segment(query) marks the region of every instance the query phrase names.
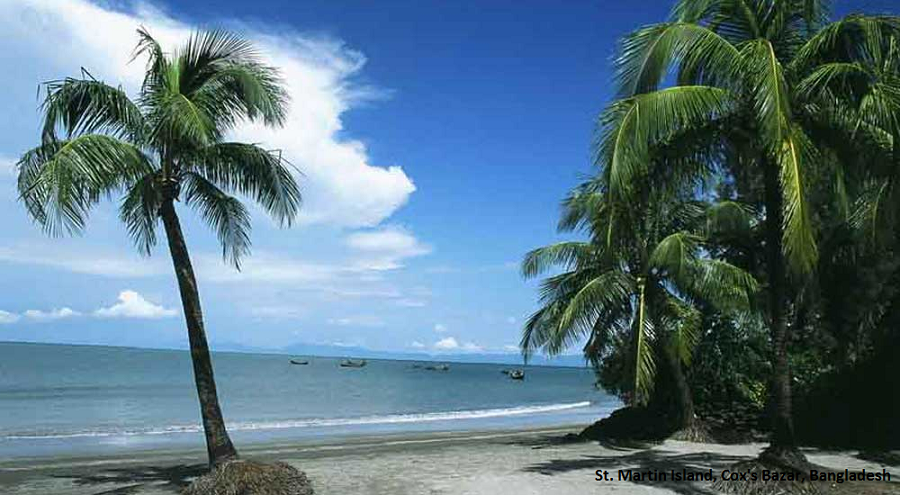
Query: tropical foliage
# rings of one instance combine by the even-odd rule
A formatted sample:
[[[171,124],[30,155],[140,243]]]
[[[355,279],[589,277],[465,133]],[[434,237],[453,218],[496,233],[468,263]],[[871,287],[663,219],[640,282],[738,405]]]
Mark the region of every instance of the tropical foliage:
[[[761,291],[749,301],[753,321],[763,321],[770,335],[769,398],[773,456],[798,456],[792,416],[791,363],[804,363],[802,346],[831,332],[853,331],[883,341],[890,331],[881,325],[888,305],[859,301],[847,318],[832,311],[826,303],[836,288],[822,284],[836,275],[825,268],[851,270],[878,252],[894,254],[899,193],[895,185],[900,163],[900,17],[853,15],[831,23],[827,2],[814,0],[681,0],[675,3],[670,21],[641,28],[623,38],[615,60],[618,94],[601,115],[596,150],[598,198],[589,207],[592,219],[590,244],[608,260],[635,260],[627,246],[642,242],[650,254],[661,248],[668,255],[646,256],[654,277],[679,272],[653,265],[653,260],[676,260],[652,226],[672,222],[673,197],[704,203],[713,211],[723,205],[747,215],[730,215],[730,229],[695,238],[681,225],[665,233],[695,240],[700,253],[681,243],[674,253],[694,253],[695,259],[744,269],[758,281]],[[577,273],[579,255],[551,246],[526,257],[526,274],[532,274],[533,258],[558,261],[566,274],[546,279],[540,311],[524,330],[523,349],[528,352],[545,316],[561,312],[560,323],[575,322],[597,334],[616,331],[598,304],[569,305],[569,315],[559,308],[555,288],[568,273]],[[585,330],[546,348],[553,353],[587,335],[587,358],[603,358]],[[676,335],[684,325],[683,319],[656,319],[650,332]],[[604,279],[595,293],[641,295],[636,278],[626,290]],[[723,315],[713,296],[697,308],[708,322]],[[637,364],[633,391],[639,396],[646,392],[646,364]],[[832,356],[818,354],[811,368],[825,371]],[[690,292],[681,289],[686,283],[666,279],[665,288],[677,287],[679,300]],[[629,329],[647,313],[636,312],[621,320]],[[896,274],[895,263],[879,264],[883,274]],[[705,279],[696,272],[683,272],[695,284]],[[735,290],[737,278],[718,278]],[[647,208],[653,201],[669,207]]]

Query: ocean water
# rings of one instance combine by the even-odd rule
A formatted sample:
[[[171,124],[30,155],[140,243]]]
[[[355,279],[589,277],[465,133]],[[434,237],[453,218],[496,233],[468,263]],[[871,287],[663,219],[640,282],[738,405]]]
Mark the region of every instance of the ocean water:
[[[452,364],[449,372],[414,369],[410,361],[372,360],[362,369],[339,368],[340,359],[311,357],[309,366],[290,365],[289,356],[266,354],[214,353],[214,364],[220,399],[230,433],[238,444],[410,432],[484,430],[522,427],[585,424],[607,415],[620,404],[616,399],[594,388],[592,371],[581,368],[527,367],[525,382],[512,381],[500,372],[510,365],[476,364]],[[0,343],[0,458],[77,455],[120,452],[143,449],[202,447],[204,442],[188,352],[81,346]]]

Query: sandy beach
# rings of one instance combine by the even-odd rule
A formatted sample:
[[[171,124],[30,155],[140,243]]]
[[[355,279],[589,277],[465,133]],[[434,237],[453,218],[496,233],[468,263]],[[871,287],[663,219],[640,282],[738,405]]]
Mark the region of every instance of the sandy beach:
[[[619,469],[698,471],[712,469],[716,475],[733,463],[757,455],[763,444],[723,445],[670,441],[657,445],[633,446],[602,445],[598,443],[560,443],[560,436],[578,430],[574,428],[369,437],[350,440],[244,446],[243,457],[266,460],[280,459],[307,472],[318,494],[381,494],[404,495],[440,494],[499,495],[610,493],[633,494],[656,493],[713,493],[708,483],[676,481],[620,481],[614,478]],[[174,494],[205,468],[203,451],[152,451],[129,456],[0,461],[0,492],[11,495],[38,494],[89,495],[152,495]],[[866,493],[900,493],[900,470],[895,459],[873,458],[851,451],[834,452],[807,450],[810,462],[835,469],[886,471],[892,473],[892,483],[868,484]],[[595,481],[595,470],[610,470],[612,481]]]

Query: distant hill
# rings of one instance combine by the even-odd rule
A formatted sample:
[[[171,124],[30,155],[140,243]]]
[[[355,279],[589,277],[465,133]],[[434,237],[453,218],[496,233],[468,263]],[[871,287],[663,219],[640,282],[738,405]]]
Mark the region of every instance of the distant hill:
[[[278,349],[250,346],[238,343],[213,341],[209,345],[214,352],[230,352],[268,354],[279,354],[301,356],[342,357],[420,361],[452,362],[457,363],[491,363],[515,365],[523,365],[521,355],[514,353],[445,353],[435,354],[423,352],[419,353],[380,351],[359,347],[307,344],[298,343]],[[69,342],[65,343],[14,341],[0,341],[0,344],[6,343],[60,345],[76,345],[98,347],[114,347],[171,350],[188,351],[187,343],[177,342],[162,342],[153,347],[113,346],[104,344]],[[541,356],[533,356],[528,365],[543,366],[586,367],[583,358],[578,355],[564,355],[551,359]]]
[[[298,343],[290,345],[280,349],[264,349],[229,343],[213,343],[213,350],[220,351],[274,353],[304,356],[343,357],[424,361],[490,363],[522,365],[522,355],[515,353],[446,353],[434,354],[430,353],[396,352],[373,350],[361,347],[354,347]],[[529,361],[529,365],[579,367],[585,367],[584,359],[579,355],[565,355],[551,359],[541,356],[535,356]]]

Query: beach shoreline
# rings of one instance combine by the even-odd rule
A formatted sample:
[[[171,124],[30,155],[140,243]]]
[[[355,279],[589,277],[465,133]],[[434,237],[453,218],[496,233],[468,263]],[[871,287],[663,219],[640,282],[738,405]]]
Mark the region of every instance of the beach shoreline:
[[[721,471],[737,461],[755,457],[765,444],[722,445],[672,441],[655,444],[626,446],[602,445],[596,442],[568,443],[561,441],[565,434],[580,431],[577,425],[549,428],[378,435],[286,443],[274,442],[238,446],[245,458],[267,461],[281,460],[306,472],[319,494],[500,494],[524,495],[544,493],[575,494],[608,489],[617,493],[676,493],[685,489],[706,489],[702,483],[643,481],[596,481],[596,470],[664,469]],[[182,450],[155,450],[103,456],[0,460],[0,491],[13,495],[60,494],[65,495],[128,494],[151,495],[174,494],[205,470],[205,452],[199,449]],[[896,473],[890,483],[882,483],[886,493],[900,493],[900,469],[867,459],[852,451],[831,452],[810,449],[806,452],[812,462],[834,469],[863,469]]]

